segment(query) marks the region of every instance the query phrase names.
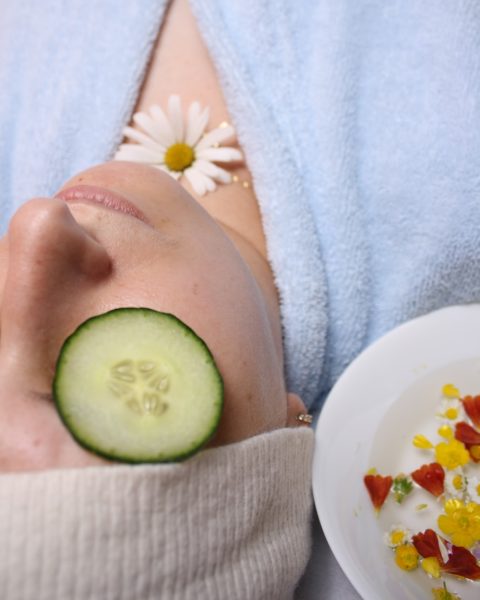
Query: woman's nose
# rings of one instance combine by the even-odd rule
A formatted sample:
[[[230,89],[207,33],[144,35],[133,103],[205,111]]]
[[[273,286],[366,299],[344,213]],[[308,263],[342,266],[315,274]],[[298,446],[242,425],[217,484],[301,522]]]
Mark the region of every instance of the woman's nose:
[[[14,368],[30,364],[44,370],[44,364],[50,350],[62,342],[57,339],[66,335],[61,323],[67,323],[79,297],[109,275],[111,267],[111,261],[105,249],[82,227],[76,222],[64,201],[57,199],[40,199],[30,200],[19,209],[12,219],[7,235],[8,247],[8,263],[0,315],[0,356]]]
[[[110,260],[105,250],[74,218],[65,202],[56,198],[38,198],[25,203],[16,213],[11,221],[8,232],[8,237],[10,252],[10,261],[14,263],[15,279],[21,274],[38,279],[37,283],[44,280],[42,270],[48,270],[51,275],[73,273],[87,277],[98,278],[109,272]]]

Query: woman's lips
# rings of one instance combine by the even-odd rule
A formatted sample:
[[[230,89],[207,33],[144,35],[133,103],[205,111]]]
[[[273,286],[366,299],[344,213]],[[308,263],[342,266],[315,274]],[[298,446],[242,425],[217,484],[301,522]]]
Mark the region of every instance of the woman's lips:
[[[129,215],[138,219],[150,225],[151,224],[144,214],[133,204],[123,197],[109,190],[95,186],[80,184],[65,189],[57,193],[55,197],[70,203],[79,202],[84,202],[100,204],[109,209]]]

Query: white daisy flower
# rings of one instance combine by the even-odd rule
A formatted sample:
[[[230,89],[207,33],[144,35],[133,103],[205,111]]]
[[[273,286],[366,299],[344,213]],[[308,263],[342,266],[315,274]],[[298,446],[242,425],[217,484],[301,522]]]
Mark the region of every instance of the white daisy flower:
[[[465,412],[463,407],[463,403],[457,398],[443,398],[440,403],[440,409],[438,414],[437,412],[437,417],[442,420],[446,424],[453,425],[458,422],[465,420]]]
[[[225,163],[243,160],[242,154],[238,149],[229,147],[220,147],[221,143],[234,136],[235,132],[233,127],[225,123],[207,133],[205,131],[209,118],[209,107],[202,109],[199,103],[195,101],[190,105],[186,121],[182,115],[180,96],[170,95],[168,102],[167,114],[157,105],[150,106],[149,113],[138,112],[133,115],[133,121],[141,131],[127,126],[123,131],[125,137],[137,143],[122,143],[113,159],[151,164],[164,171],[177,180],[184,175],[198,195],[202,196],[208,191],[215,191],[217,182],[230,183],[232,174],[214,163]]]
[[[460,467],[458,467],[452,470],[446,470],[445,475],[444,487],[446,498],[455,498],[463,501],[464,494],[467,488],[467,479],[463,471]]]
[[[471,502],[476,502],[474,503],[480,504],[480,480],[477,476],[472,476],[468,478],[467,488],[467,492]]]
[[[398,524],[399,525],[392,525],[389,531],[384,534],[384,540],[385,544],[391,548],[395,548],[410,541],[412,535],[411,531],[402,525]]]

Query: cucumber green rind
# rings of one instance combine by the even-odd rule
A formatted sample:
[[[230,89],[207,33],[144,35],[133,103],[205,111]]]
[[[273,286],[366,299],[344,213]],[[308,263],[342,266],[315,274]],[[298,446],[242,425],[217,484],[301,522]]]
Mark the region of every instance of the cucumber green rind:
[[[206,445],[216,432],[222,415],[224,398],[224,383],[210,350],[203,340],[187,325],[171,313],[163,313],[144,307],[126,307],[116,309],[90,318],[83,323],[67,338],[62,347],[57,361],[53,385],[53,397],[57,411],[62,421],[76,442],[87,450],[110,460],[134,464],[143,463],[176,462],[184,460],[193,455]],[[179,327],[185,337],[191,337],[195,347],[201,348],[203,363],[210,366],[208,376],[215,388],[215,398],[210,407],[213,412],[208,426],[197,439],[191,441],[181,450],[177,448],[173,453],[165,450],[147,455],[134,456],[130,453],[126,453],[120,448],[99,448],[98,442],[89,435],[88,431],[78,431],[76,419],[70,415],[64,401],[65,385],[64,379],[69,377],[68,372],[70,351],[80,335],[85,333],[101,321],[104,325],[106,320],[111,320],[111,326],[115,328],[115,320],[124,316],[130,317],[133,315],[145,318],[155,318],[159,316],[163,319],[169,319]]]

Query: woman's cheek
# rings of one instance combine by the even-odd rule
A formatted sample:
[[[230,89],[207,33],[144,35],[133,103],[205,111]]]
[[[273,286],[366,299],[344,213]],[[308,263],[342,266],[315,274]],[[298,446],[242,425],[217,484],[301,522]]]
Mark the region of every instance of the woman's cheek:
[[[58,416],[51,400],[36,398],[26,400],[11,398],[6,402],[3,396],[0,400],[0,472],[34,471],[61,468],[70,468],[105,464],[109,463],[79,446],[66,429]]]

